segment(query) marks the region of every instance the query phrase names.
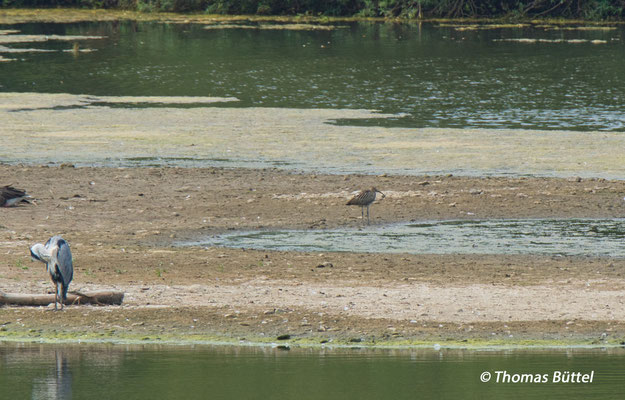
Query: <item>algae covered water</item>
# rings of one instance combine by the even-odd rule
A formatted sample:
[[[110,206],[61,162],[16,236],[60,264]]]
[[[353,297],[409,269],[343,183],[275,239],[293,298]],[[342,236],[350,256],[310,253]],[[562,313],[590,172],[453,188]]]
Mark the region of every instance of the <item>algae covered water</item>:
[[[535,254],[561,256],[625,257],[625,219],[530,219],[504,220],[468,220],[436,221],[378,226],[370,226],[360,229],[296,230],[237,232],[208,237],[184,244],[293,251],[325,251],[430,254]]]
[[[79,165],[272,167],[336,173],[369,173],[570,176],[625,179],[625,161],[620,150],[625,147],[625,120],[621,106],[625,101],[623,27],[504,26],[470,30],[450,24],[340,23],[327,30],[255,29],[252,23],[217,25],[119,21],[93,23],[0,25],[0,56],[13,61],[2,62],[0,90],[0,163],[75,163]]]

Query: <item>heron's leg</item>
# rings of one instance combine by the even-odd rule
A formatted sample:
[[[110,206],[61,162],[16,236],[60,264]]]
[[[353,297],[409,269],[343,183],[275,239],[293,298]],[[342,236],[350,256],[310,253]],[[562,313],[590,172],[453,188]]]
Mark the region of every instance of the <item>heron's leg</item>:
[[[55,311],[57,310],[57,306],[58,290],[58,282],[55,282]]]
[[[57,284],[58,292],[57,291],[61,310],[63,310],[64,306],[63,298],[62,293],[62,285]]]

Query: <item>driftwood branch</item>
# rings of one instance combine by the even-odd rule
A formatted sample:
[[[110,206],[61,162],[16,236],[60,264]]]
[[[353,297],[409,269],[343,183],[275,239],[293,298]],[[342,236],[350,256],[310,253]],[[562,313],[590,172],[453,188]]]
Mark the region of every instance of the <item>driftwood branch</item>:
[[[75,292],[68,292],[64,305],[84,304],[107,305],[121,305],[123,300],[124,292],[106,291],[87,293]],[[42,306],[46,306],[55,302],[55,294],[44,295],[4,293],[0,292],[0,305]]]

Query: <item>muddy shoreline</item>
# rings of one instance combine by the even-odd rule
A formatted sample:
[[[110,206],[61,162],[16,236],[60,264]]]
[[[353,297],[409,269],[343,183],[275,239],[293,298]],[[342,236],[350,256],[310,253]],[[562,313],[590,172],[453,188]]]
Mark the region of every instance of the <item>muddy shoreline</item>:
[[[412,345],[432,343],[466,346],[476,343],[502,345],[615,345],[625,340],[625,260],[616,258],[560,257],[525,255],[424,255],[353,253],[310,253],[171,246],[173,242],[207,234],[246,229],[316,229],[362,226],[359,209],[343,205],[352,191],[373,185],[391,194],[372,206],[372,225],[398,222],[455,219],[528,218],[622,218],[625,214],[625,182],[601,179],[426,176],[304,174],[270,169],[170,168],[89,168],[0,165],[0,184],[13,184],[33,195],[33,204],[0,210],[0,291],[8,293],[45,293],[53,290],[42,265],[29,261],[28,246],[60,233],[71,243],[75,261],[75,278],[69,290],[121,290],[127,294],[122,307],[70,306],[58,314],[46,308],[0,307],[0,337],[29,339],[113,340],[213,340],[271,342],[281,335],[289,335],[291,344],[340,343],[366,345]]]

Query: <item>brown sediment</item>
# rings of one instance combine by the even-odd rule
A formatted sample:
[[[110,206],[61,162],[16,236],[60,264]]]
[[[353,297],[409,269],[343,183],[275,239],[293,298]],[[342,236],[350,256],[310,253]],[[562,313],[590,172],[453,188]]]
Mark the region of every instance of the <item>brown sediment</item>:
[[[33,204],[0,209],[0,292],[45,294],[53,289],[42,266],[29,261],[28,246],[60,233],[71,243],[76,271],[70,290],[88,291],[113,290],[125,292],[124,306],[69,306],[60,314],[40,308],[0,307],[0,336],[104,335],[108,338],[142,336],[176,338],[218,337],[260,339],[288,333],[299,340],[316,342],[362,340],[366,343],[416,343],[422,341],[525,343],[619,343],[625,336],[625,294],[625,260],[612,258],[558,257],[531,255],[430,255],[334,253],[310,253],[172,246],[173,241],[196,239],[199,235],[249,229],[361,227],[360,211],[344,205],[354,190],[375,186],[388,195],[374,204],[373,225],[412,220],[491,218],[612,218],[625,216],[625,182],[600,179],[590,179],[418,176],[320,175],[292,173],[276,170],[200,168],[89,168],[0,165],[0,182],[24,189],[34,198]]]

